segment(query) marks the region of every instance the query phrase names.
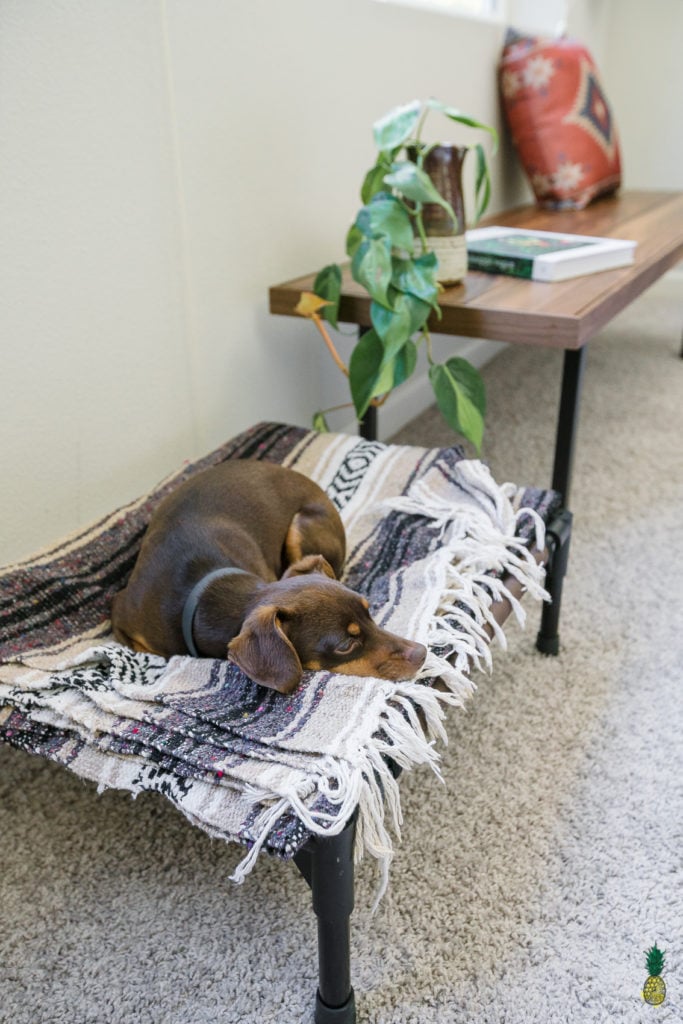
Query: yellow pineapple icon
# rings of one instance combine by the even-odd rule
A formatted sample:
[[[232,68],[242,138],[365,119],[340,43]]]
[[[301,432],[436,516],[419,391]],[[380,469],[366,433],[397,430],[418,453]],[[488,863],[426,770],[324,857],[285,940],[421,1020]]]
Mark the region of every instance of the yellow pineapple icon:
[[[666,994],[666,985],[661,975],[665,961],[665,951],[659,949],[656,942],[646,953],[646,964],[649,975],[645,982],[642,994],[645,1001],[652,1005],[659,1005],[664,1001]]]

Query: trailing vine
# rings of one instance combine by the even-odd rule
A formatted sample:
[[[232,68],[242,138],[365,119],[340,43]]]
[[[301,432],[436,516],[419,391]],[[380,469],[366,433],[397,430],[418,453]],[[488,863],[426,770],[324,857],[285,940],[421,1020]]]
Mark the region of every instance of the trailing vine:
[[[429,246],[423,220],[423,205],[437,203],[447,211],[458,231],[465,231],[448,201],[440,194],[422,165],[432,146],[421,139],[426,116],[433,110],[460,124],[489,132],[497,145],[496,130],[432,98],[395,108],[375,123],[372,129],[378,152],[376,162],[365,175],[361,190],[362,205],[345,239],[351,277],[370,294],[371,328],[362,334],[352,352],[348,368],[340,358],[326,325],[337,329],[343,270],[337,263],[326,266],[316,276],[312,293],[303,293],[297,311],[315,322],[338,367],[347,375],[356,416],[361,420],[371,405],[379,405],[416,370],[419,343],[424,343],[429,369],[429,377],[439,409],[451,427],[480,450],[484,427],[485,389],[479,373],[464,358],[453,356],[441,364],[434,359],[427,321],[432,313],[439,319],[438,259]],[[490,177],[483,144],[477,143],[469,148],[476,156],[475,198],[477,220],[484,211],[490,198]],[[320,429],[327,429],[323,413],[317,413],[313,423]]]

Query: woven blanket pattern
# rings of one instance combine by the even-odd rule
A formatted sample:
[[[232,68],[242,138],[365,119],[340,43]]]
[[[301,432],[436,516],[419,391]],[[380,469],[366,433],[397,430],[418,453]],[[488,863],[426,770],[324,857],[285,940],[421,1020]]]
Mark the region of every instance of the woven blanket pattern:
[[[438,773],[437,738],[445,742],[445,706],[462,704],[472,691],[471,666],[490,667],[491,647],[485,628],[489,622],[502,645],[506,638],[491,616],[492,601],[510,596],[504,578],[515,575],[534,598],[543,599],[543,571],[529,553],[530,543],[543,547],[543,525],[559,502],[554,493],[497,485],[481,462],[465,459],[459,447],[435,450],[390,446],[343,435],[325,435],[279,424],[259,424],[197,463],[189,464],[149,494],[39,555],[0,571],[0,739],[62,764],[99,787],[163,793],[190,821],[213,836],[243,844],[247,850],[232,878],[243,881],[262,847],[283,858],[291,857],[312,834],[337,833],[358,808],[358,852],[369,851],[387,868],[401,819],[398,789],[387,758],[406,768],[427,763]],[[374,618],[386,628],[429,645],[429,655],[418,679],[399,683],[309,671],[297,691],[287,697],[256,685],[230,662],[185,657],[163,658],[133,652],[112,640],[108,613],[113,595],[126,584],[152,511],[170,490],[199,470],[229,458],[257,458],[283,463],[317,480],[337,505],[347,530],[348,555],[344,582],[368,598]],[[438,677],[447,684],[443,693],[429,685]],[[524,620],[523,608],[512,598],[516,618]]]

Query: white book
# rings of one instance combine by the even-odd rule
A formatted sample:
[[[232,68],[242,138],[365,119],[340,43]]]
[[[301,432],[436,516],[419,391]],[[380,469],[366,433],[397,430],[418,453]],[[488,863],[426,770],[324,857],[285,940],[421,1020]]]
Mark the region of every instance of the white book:
[[[467,230],[468,269],[504,274],[548,282],[560,281],[579,276],[630,265],[634,262],[636,241],[498,226]]]

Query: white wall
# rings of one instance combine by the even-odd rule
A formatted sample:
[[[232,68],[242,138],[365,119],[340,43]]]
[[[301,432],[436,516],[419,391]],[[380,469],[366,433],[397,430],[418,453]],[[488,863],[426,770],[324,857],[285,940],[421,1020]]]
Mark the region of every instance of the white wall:
[[[417,96],[436,95],[488,122],[499,123],[495,70],[503,28],[364,0],[251,0],[247,3],[203,0],[2,0],[0,15],[0,339],[2,350],[0,389],[0,563],[21,557],[144,491],[170,470],[262,418],[309,424],[312,411],[344,393],[310,324],[268,315],[267,286],[342,257],[345,231],[356,213],[358,184],[372,157],[370,123],[390,107]],[[494,209],[530,194],[506,145],[494,166]],[[606,6],[584,0],[573,7],[596,52],[604,50]],[[635,87],[610,63],[610,73],[624,103]],[[457,129],[434,123],[435,136],[460,139]],[[639,38],[639,20],[633,0],[629,31]],[[627,131],[643,130],[635,115]],[[670,74],[682,75],[673,59]]]
[[[651,0],[650,4],[639,0],[611,0],[611,29],[603,56],[605,84],[617,115],[620,136],[624,185],[630,188],[683,189],[683,3],[679,0]]]

